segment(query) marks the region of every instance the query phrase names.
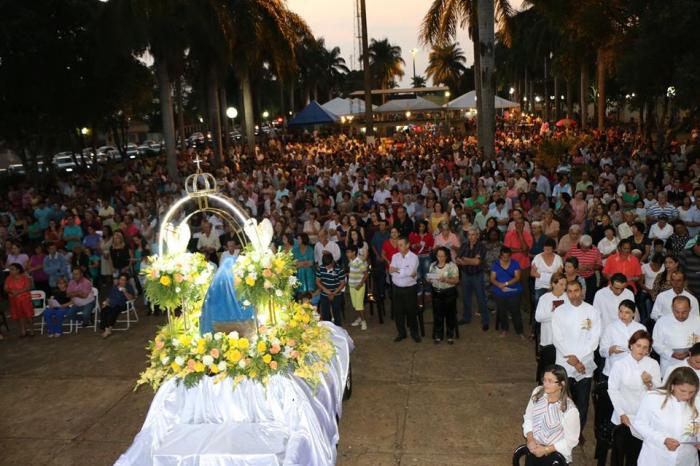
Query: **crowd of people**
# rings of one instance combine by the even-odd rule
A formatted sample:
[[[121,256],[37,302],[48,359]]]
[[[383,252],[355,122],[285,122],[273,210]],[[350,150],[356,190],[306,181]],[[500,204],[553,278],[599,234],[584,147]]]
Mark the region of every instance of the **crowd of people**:
[[[177,166],[183,176],[192,172],[195,155],[207,160],[222,192],[238,202],[253,217],[270,219],[274,228],[273,247],[290,251],[296,260],[299,295],[317,304],[322,318],[343,326],[347,294],[353,325],[365,330],[374,310],[380,323],[388,313],[396,324],[396,344],[410,336],[418,344],[424,337],[423,313],[429,308],[433,312],[432,342],[454,344],[460,328],[478,320],[481,329],[507,339],[511,327],[521,343],[534,342],[537,358],[536,380],[542,385],[532,393],[523,427],[532,464],[547,464],[558,453],[570,461],[572,449],[582,442],[592,391],[600,391],[610,407],[607,419],[599,420],[596,408],[596,437],[609,424],[615,425],[615,454],[646,464],[696,464],[697,411],[694,403],[700,367],[700,320],[697,298],[700,288],[700,165],[693,156],[696,140],[655,150],[624,127],[585,132],[586,143],[551,163],[536,155],[540,139],[559,136],[524,127],[497,131],[497,157],[485,160],[472,138],[420,133],[370,144],[340,135],[302,142],[270,140],[248,155],[238,146],[229,149],[224,163],[215,164],[211,150],[181,152]],[[3,288],[10,301],[11,317],[19,322],[20,336],[33,335],[30,289],[43,290],[50,299],[50,310],[45,313],[49,335],[61,335],[65,320],[91,325],[96,289],[110,290],[100,321],[105,338],[126,301],[143,292],[137,276],[143,261],[154,249],[159,218],[183,189],[178,181],[169,178],[159,157],[73,174],[59,174],[54,182],[39,187],[26,182],[10,185],[0,205],[0,236],[5,274]],[[239,253],[242,243],[235,228],[212,213],[193,216],[191,248],[216,263]]]

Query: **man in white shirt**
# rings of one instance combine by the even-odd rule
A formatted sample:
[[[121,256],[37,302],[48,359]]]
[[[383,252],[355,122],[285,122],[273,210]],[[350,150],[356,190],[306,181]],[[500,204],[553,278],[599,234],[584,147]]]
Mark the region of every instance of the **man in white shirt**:
[[[377,204],[383,204],[387,199],[391,197],[390,191],[386,189],[384,180],[383,180],[378,183],[378,187],[374,194],[373,199]]]
[[[567,284],[567,295],[570,302],[562,306],[552,317],[552,335],[553,343],[556,349],[556,364],[564,367],[567,372],[572,398],[579,411],[581,419],[581,431],[583,432],[587,418],[588,409],[593,373],[596,368],[594,360],[594,352],[598,346],[601,334],[601,321],[599,312],[591,305],[583,301],[582,285],[577,281],[572,281]]]
[[[316,262],[319,267],[322,265],[323,252],[329,252],[337,264],[341,257],[341,252],[337,243],[329,239],[329,234],[325,229],[321,229],[318,236],[319,240],[314,247],[314,257]]]
[[[406,325],[408,325],[413,340],[417,343],[421,342],[417,317],[417,271],[419,263],[418,256],[411,252],[407,238],[401,237],[398,241],[399,252],[393,255],[391,261],[389,269],[393,285],[392,296],[393,311],[398,334],[394,341],[398,342],[406,338]]]
[[[681,367],[689,367],[693,369],[698,377],[700,377],[700,343],[695,343],[691,348],[689,352],[689,356],[683,362],[677,366],[671,367],[667,371],[663,376],[663,382],[665,382],[670,375],[676,368]],[[696,402],[700,394],[696,393]]]
[[[672,302],[672,314],[661,317],[656,324],[653,331],[653,348],[660,357],[661,374],[665,374],[670,368],[681,365],[683,360],[688,357],[690,348],[700,340],[700,317],[690,316],[690,300],[685,296],[676,296]]]
[[[660,239],[665,241],[673,234],[674,230],[672,226],[668,222],[668,218],[664,213],[658,217],[658,221],[651,226],[649,232],[649,240]]]
[[[216,254],[221,247],[218,232],[212,228],[212,225],[208,222],[202,222],[202,231],[197,243],[197,250],[206,256],[210,260],[216,263],[217,261]]]
[[[656,321],[661,317],[672,313],[672,301],[677,296],[686,296],[690,302],[690,312],[692,316],[700,317],[700,311],[697,298],[686,289],[686,280],[684,271],[679,270],[672,273],[670,281],[672,288],[658,294],[653,306],[651,314],[651,318]]]
[[[609,286],[602,288],[596,292],[593,302],[593,307],[600,312],[601,322],[603,330],[611,323],[618,320],[618,313],[620,303],[625,300],[630,300],[634,302],[635,298],[631,290],[627,289],[627,277],[621,273],[614,273],[611,278]],[[638,314],[635,314],[635,320],[639,320]]]
[[[240,250],[234,240],[229,240],[226,245],[227,249],[221,254],[219,265],[220,267],[228,257],[232,257],[235,259],[239,256]]]

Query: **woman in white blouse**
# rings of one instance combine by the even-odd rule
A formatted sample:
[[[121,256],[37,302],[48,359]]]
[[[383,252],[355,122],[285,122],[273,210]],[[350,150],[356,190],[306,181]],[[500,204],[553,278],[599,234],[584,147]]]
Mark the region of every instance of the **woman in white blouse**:
[[[562,454],[568,462],[572,462],[572,450],[578,443],[580,432],[580,426],[579,413],[569,394],[567,374],[564,368],[558,365],[551,365],[546,368],[542,381],[542,385],[534,390],[531,396],[524,415],[523,433],[527,440],[527,444],[530,454],[525,465],[533,466],[550,464],[548,456],[556,452]]]
[[[535,280],[534,286],[535,288],[535,305],[539,298],[551,289],[551,278],[554,273],[563,271],[563,263],[562,258],[555,252],[556,242],[553,238],[547,238],[543,244],[543,252],[535,256],[532,261],[530,274]]]
[[[636,415],[632,421],[632,428],[641,434],[643,442],[637,466],[699,466],[697,450],[700,446],[697,435],[699,426],[698,411],[695,405],[695,397],[700,383],[694,371],[688,367],[678,367],[672,373],[662,388],[648,393],[643,397]]]
[[[603,330],[600,343],[599,352],[601,357],[605,358],[605,365],[603,371],[604,376],[609,376],[612,368],[615,363],[624,357],[628,350],[628,344],[632,335],[639,330],[646,330],[646,327],[634,320],[636,310],[635,303],[629,299],[625,299],[620,304],[618,308],[618,319],[609,323]]]
[[[431,283],[433,290],[433,310],[434,322],[433,331],[434,343],[439,344],[445,335],[444,330],[444,323],[446,323],[446,334],[448,344],[453,344],[453,338],[457,324],[457,310],[456,306],[457,296],[457,285],[459,282],[459,270],[455,263],[451,261],[451,255],[450,251],[447,247],[441,246],[436,249],[435,253],[436,257],[436,261],[431,264],[427,276],[428,281]]]
[[[536,381],[539,383],[544,375],[544,369],[549,366],[555,364],[556,356],[556,350],[553,344],[552,335],[552,316],[558,307],[569,302],[566,292],[566,287],[567,281],[565,275],[561,272],[555,272],[551,277],[551,292],[546,293],[540,297],[536,307],[535,320],[540,324],[539,341],[539,355],[537,367]]]
[[[658,362],[648,356],[651,348],[652,336],[645,330],[638,330],[633,333],[627,345],[628,351],[621,354],[621,358],[613,365],[609,375],[608,384],[608,393],[614,410],[610,421],[617,426],[613,447],[613,455],[619,465],[636,465],[637,459],[642,446],[639,434],[631,431],[632,422],[637,412],[641,401],[645,393],[661,385],[660,370]]]
[[[600,240],[597,246],[603,258],[603,265],[607,257],[616,252],[618,245],[619,241],[616,235],[615,228],[611,225],[604,228],[604,238]]]

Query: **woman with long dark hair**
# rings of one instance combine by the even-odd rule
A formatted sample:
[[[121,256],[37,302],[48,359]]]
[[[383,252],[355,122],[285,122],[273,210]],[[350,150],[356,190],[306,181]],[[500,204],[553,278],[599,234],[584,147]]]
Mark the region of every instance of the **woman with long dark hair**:
[[[432,286],[433,296],[434,329],[433,334],[435,344],[440,343],[445,335],[443,329],[446,322],[446,335],[448,344],[452,344],[457,322],[457,310],[456,306],[457,298],[457,285],[459,282],[459,271],[456,265],[452,262],[450,250],[444,246],[436,248],[435,253],[436,261],[430,265],[427,277]]]
[[[524,416],[523,433],[527,440],[528,449],[531,453],[527,459],[526,466],[543,466],[552,464],[552,454],[557,452],[564,456],[569,463],[572,459],[572,450],[578,443],[580,432],[579,412],[570,396],[566,370],[558,365],[551,365],[545,368],[541,386],[537,387],[533,392],[529,400]]]

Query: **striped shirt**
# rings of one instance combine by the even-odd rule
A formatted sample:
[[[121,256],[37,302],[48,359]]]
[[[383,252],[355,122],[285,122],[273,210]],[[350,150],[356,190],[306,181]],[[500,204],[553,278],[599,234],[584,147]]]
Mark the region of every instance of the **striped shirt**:
[[[570,251],[566,254],[566,258],[571,257],[576,257],[579,262],[579,274],[584,278],[588,278],[595,274],[596,267],[602,267],[602,256],[599,250],[595,246],[591,246],[589,249],[585,250],[576,245],[569,250]]]
[[[678,217],[679,213],[676,207],[669,203],[667,203],[663,206],[656,203],[647,208],[647,217],[652,217],[657,218],[662,215],[666,215],[669,221],[673,221]]]
[[[563,414],[559,402],[549,403],[545,394],[541,398],[533,403],[532,418],[532,433],[537,443],[543,445],[551,445],[564,438]]]
[[[345,274],[344,270],[340,267],[336,265],[334,268],[319,267],[316,273],[316,277],[320,280],[324,288],[332,291],[337,289],[342,281],[345,279]],[[327,294],[321,288],[321,296],[327,296]]]
[[[357,257],[351,261],[349,265],[348,282],[348,286],[353,287],[360,285],[363,281],[364,276],[367,271],[368,267],[367,263],[360,257]]]

